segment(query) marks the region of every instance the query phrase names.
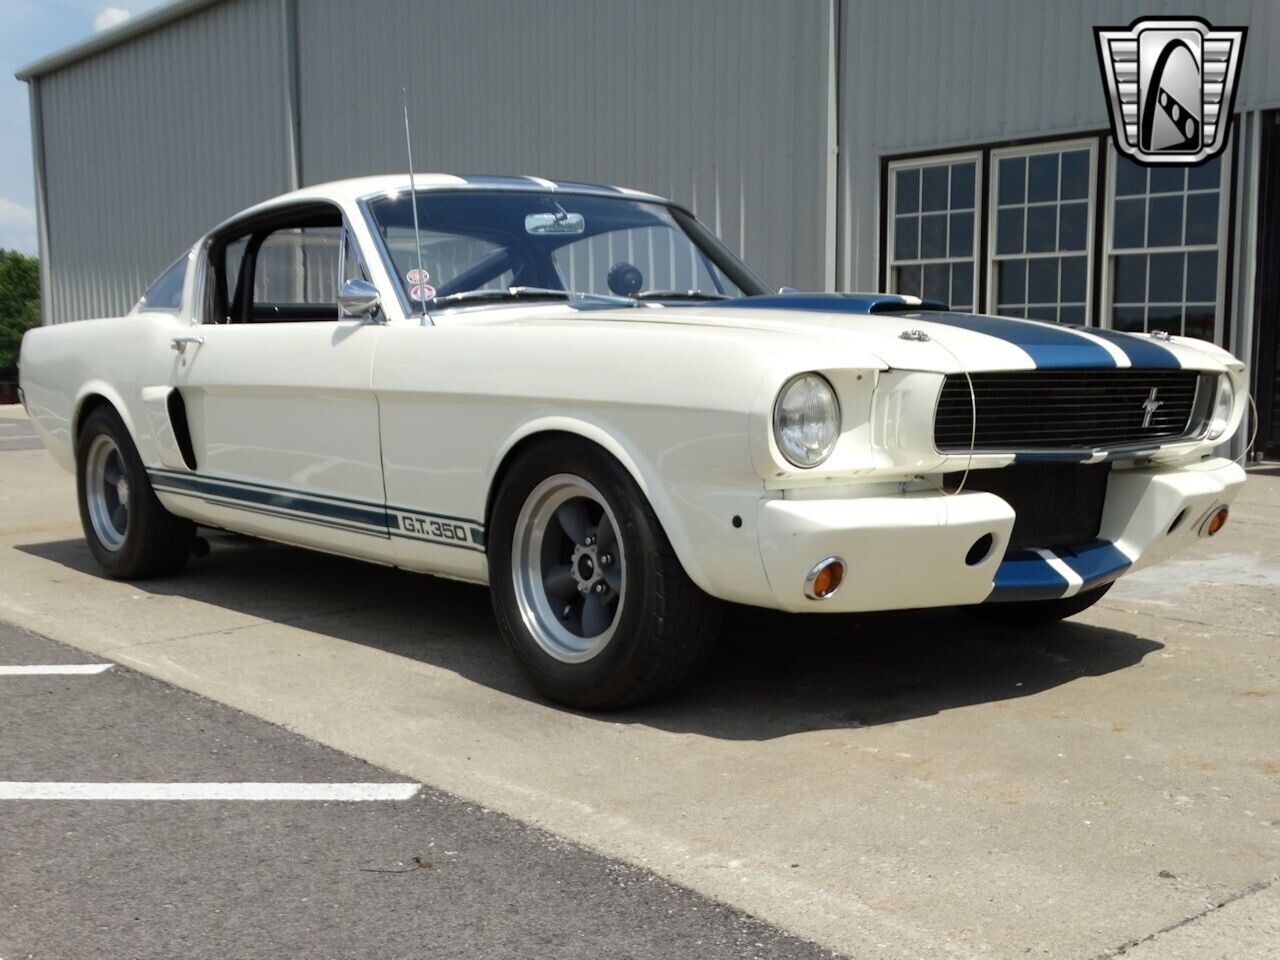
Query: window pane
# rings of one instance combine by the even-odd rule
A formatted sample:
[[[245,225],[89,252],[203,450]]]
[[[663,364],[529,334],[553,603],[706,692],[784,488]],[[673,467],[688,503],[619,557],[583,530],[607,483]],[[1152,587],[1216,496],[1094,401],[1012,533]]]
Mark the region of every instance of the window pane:
[[[1058,318],[1057,313],[1057,308],[1053,306],[1032,306],[1027,308],[1026,315],[1027,319],[1031,319],[1052,322],[1056,322]]]
[[[1210,252],[1194,252],[1187,255],[1187,271],[1186,298],[1191,301],[1215,302],[1217,298],[1217,276],[1216,271],[1218,255],[1215,250]]]
[[[895,269],[896,277],[895,288],[898,293],[921,296],[921,267],[917,265],[900,267]]]
[[[1087,203],[1077,203],[1063,204],[1060,208],[1059,235],[1058,249],[1066,251],[1073,250],[1084,250],[1086,246]]]
[[[1059,315],[1059,322],[1066,324],[1081,326],[1085,325],[1085,307],[1081,305],[1079,306],[1064,306],[1060,308]]]
[[[975,164],[971,162],[952,165],[951,170],[951,186],[950,209],[956,209],[974,208],[974,196]]]
[[[945,166],[926,167],[922,173],[922,211],[944,210],[947,208],[949,167]]]
[[[925,264],[924,269],[924,288],[922,296],[927,299],[939,300],[945,303],[949,298],[950,276],[950,268],[948,264]]]
[[[1147,169],[1122,156],[1116,156],[1115,193],[1120,196],[1146,193],[1147,177]]]
[[[1113,228],[1113,243],[1116,248],[1129,248],[1142,247],[1145,243],[1145,201],[1140,199],[1134,200],[1118,200],[1115,204],[1115,214]]]
[[[1051,252],[1057,249],[1057,205],[1027,207],[1026,248],[1028,252]]]
[[[970,310],[973,306],[973,270],[971,265],[967,263],[952,265],[950,306],[954,309]]]
[[[1147,256],[1143,255],[1127,255],[1114,258],[1114,288],[1113,299],[1116,304],[1138,304],[1146,302],[1146,278]]]
[[[918,211],[919,207],[920,173],[919,169],[897,170],[895,184],[895,201],[896,213],[913,213]]]
[[[1218,156],[1202,165],[1188,169],[1188,189],[1194,190],[1199,189],[1219,188],[1221,184],[1222,167],[1222,157]]]
[[[304,229],[284,228],[271,233],[260,245],[254,261],[253,303],[257,305],[296,304],[332,306],[336,320],[339,248],[343,233],[341,227],[309,227]]]
[[[1191,304],[1186,307],[1185,318],[1184,335],[1210,341],[1214,341],[1214,328],[1215,312],[1213,304]]]
[[[1185,169],[1181,167],[1171,166],[1169,167],[1153,167],[1150,172],[1150,193],[1162,193],[1181,192],[1184,188],[1185,180]]]
[[[966,257],[971,256],[973,248],[974,213],[959,213],[950,215],[949,257]]]
[[[1113,309],[1112,317],[1113,317],[1112,325],[1114,329],[1127,332],[1144,332],[1145,324],[1144,317],[1145,307],[1136,307],[1118,306]]]
[[[1174,306],[1154,305],[1147,308],[1147,327],[1148,331],[1162,330],[1177,335],[1181,335],[1181,325],[1182,309],[1180,305]]]
[[[1025,202],[1025,179],[1026,159],[1022,157],[1000,159],[998,178],[999,184],[998,201],[1000,205]]]
[[[1061,261],[1060,300],[1065,303],[1082,303],[1087,299],[1086,291],[1087,262],[1085,257],[1065,257]]]
[[[1056,303],[1058,299],[1058,258],[1039,258],[1028,260],[1027,303]]]
[[[943,214],[924,215],[920,219],[920,258],[939,258],[947,256],[947,216]]]
[[[1085,199],[1089,192],[1088,174],[1089,166],[1089,153],[1085,150],[1080,150],[1062,154],[1061,165],[1061,196],[1063,200],[1076,199]]]
[[[997,254],[1023,253],[1023,208],[1016,207],[998,210],[997,225]]]
[[[1006,317],[1025,318],[1025,310],[1021,307],[1007,307],[1000,306],[998,309],[999,314]]]
[[[915,216],[900,216],[895,218],[894,259],[899,260],[918,258],[919,250],[918,230],[919,218]]]
[[[1175,253],[1173,254],[1154,254],[1150,256],[1148,301],[1154,303],[1181,303],[1183,299],[1184,266],[1185,254]]]
[[[1033,155],[1028,159],[1027,198],[1028,202],[1058,200],[1058,173],[1059,153]]]
[[[1020,259],[997,262],[997,278],[998,300],[1001,305],[1008,304],[1020,304],[1025,303],[1026,271],[1026,261]]]
[[[1214,192],[1202,194],[1194,194],[1187,197],[1186,222],[1186,241],[1187,245],[1198,244],[1213,244],[1217,243],[1218,223],[1218,207],[1219,193]]]
[[[188,258],[184,256],[171,265],[147,290],[141,300],[141,308],[149,310],[171,310],[176,311],[180,309],[188,262]]]
[[[1182,245],[1182,229],[1184,198],[1180,195],[1169,197],[1154,197],[1150,200],[1147,245],[1151,247]]]

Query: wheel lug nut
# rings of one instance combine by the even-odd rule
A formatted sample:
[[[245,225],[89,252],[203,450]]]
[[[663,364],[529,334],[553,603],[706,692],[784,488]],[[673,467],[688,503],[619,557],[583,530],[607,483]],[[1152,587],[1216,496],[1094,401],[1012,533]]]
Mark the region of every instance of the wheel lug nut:
[[[588,536],[585,538],[584,545],[588,547],[593,546],[596,541],[594,536]]]
[[[603,582],[597,582],[594,588],[594,592],[598,594],[603,594],[608,590],[607,585]]]
[[[613,561],[612,555],[606,553],[599,556],[599,562],[601,566],[609,566]]]

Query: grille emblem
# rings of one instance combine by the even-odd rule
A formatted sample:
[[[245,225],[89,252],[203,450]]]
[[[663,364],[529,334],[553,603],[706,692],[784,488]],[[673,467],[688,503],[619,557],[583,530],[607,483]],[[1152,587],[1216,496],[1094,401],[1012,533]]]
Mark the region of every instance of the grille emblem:
[[[1153,387],[1150,391],[1149,395],[1142,405],[1144,412],[1142,427],[1145,429],[1151,427],[1152,419],[1157,410],[1164,405],[1164,401],[1158,399],[1158,387]]]

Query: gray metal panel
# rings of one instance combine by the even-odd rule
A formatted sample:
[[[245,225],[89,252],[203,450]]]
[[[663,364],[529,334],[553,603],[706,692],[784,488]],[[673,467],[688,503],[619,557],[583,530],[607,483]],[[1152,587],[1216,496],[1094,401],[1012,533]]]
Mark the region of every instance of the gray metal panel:
[[[1126,25],[1141,16],[1194,14],[1220,26],[1249,26],[1236,110],[1280,102],[1280,64],[1270,53],[1280,47],[1280,8],[1271,0],[1224,2],[1108,2],[1104,0],[968,0],[962,4],[944,0],[844,0],[841,28],[841,127],[838,284],[847,289],[878,289],[877,252],[881,158],[886,155],[1052,134],[1105,129],[1109,124],[1092,31],[1093,26]]]
[[[688,205],[771,281],[819,289],[824,283],[827,140],[827,0],[655,0],[643,3],[590,0],[478,2],[471,0],[385,0],[355,4],[344,0],[303,0],[298,7],[302,176],[305,183],[405,169],[400,87],[409,88],[416,163],[421,170],[474,173],[521,173],[624,185],[656,192]]]
[[[37,78],[41,109],[46,193],[47,243],[42,253],[48,273],[46,320],[59,322],[126,311],[163,268],[215,223],[251,203],[289,189],[289,179],[280,0],[236,0],[211,6]]]

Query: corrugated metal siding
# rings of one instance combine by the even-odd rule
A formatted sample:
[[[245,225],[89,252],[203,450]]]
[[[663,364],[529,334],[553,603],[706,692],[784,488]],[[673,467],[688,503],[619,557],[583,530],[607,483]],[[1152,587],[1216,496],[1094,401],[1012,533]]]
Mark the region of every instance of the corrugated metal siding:
[[[240,0],[219,4],[38,79],[43,120],[49,248],[44,253],[49,276],[46,320],[57,322],[124,312],[172,259],[217,221],[256,201],[288,189],[284,76],[281,62],[282,20],[279,0]]]
[[[1093,26],[1126,25],[1141,16],[1193,14],[1223,26],[1249,25],[1236,109],[1280,103],[1280,65],[1271,54],[1280,44],[1280,7],[1271,0],[1200,2],[1061,0],[894,0],[844,0],[841,28],[841,129],[838,285],[846,289],[878,289],[880,282],[877,265],[880,172],[882,156],[1065,132],[1105,129],[1109,124],[1094,44]]]
[[[299,9],[300,102],[303,182],[405,169],[400,87],[409,89],[417,165],[423,170],[475,173],[517,173],[624,185],[659,193],[687,205],[773,282],[817,288],[823,284],[826,138],[826,0],[652,0],[640,4],[587,0],[387,0],[354,4],[344,0],[304,0]]]

